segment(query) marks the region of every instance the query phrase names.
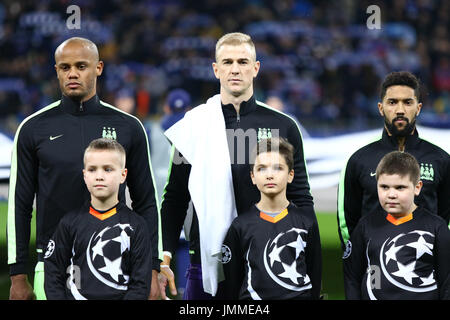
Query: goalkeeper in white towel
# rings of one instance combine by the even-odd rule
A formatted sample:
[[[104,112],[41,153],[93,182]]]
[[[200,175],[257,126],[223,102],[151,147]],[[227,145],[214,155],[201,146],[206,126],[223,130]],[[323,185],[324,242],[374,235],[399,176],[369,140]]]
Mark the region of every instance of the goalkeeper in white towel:
[[[313,204],[303,150],[302,137],[297,124],[292,118],[256,100],[254,93],[253,83],[260,69],[260,63],[257,59],[255,47],[251,37],[242,33],[229,33],[220,38],[216,44],[215,61],[212,65],[215,76],[220,82],[220,94],[213,97],[204,104],[188,112],[183,119],[166,131],[166,135],[173,144],[172,155],[167,184],[164,191],[161,211],[164,258],[162,263],[161,274],[165,271],[177,249],[180,233],[184,223],[189,202],[193,201],[194,211],[192,222],[185,232],[189,237],[190,264],[187,271],[187,281],[184,298],[188,300],[209,299],[214,296],[220,297],[220,282],[223,278],[220,264],[216,266],[218,260],[201,254],[202,250],[209,248],[209,239],[223,239],[229,226],[222,223],[211,223],[215,218],[223,220],[223,215],[227,215],[227,221],[231,223],[233,216],[246,212],[260,197],[259,191],[253,184],[250,177],[250,153],[259,140],[278,136],[287,139],[294,147],[294,164],[295,176],[287,191],[287,198],[297,206],[314,213]],[[217,146],[222,140],[215,142],[211,137],[219,136],[224,132],[211,132],[217,129],[226,132],[226,148],[230,157],[229,161],[230,181],[222,181],[216,178],[224,173],[215,171],[216,161],[202,162],[207,165],[195,168],[196,163],[191,161],[196,155],[216,152]],[[212,127],[201,110],[208,114],[208,109],[201,109],[218,103],[220,126]],[[231,186],[232,207],[228,208],[229,203],[208,203],[216,200],[219,190],[225,189],[226,184]],[[177,294],[173,274],[171,273],[159,279],[165,284],[169,283],[172,294]],[[195,194],[202,189],[202,184],[211,184],[214,188],[205,188],[204,194]],[[210,154],[210,159],[219,159],[218,154]],[[200,132],[204,130],[202,134],[195,136],[194,132]],[[213,206],[217,209],[203,211]],[[205,178],[200,179],[202,170]],[[225,195],[222,199],[230,199]]]

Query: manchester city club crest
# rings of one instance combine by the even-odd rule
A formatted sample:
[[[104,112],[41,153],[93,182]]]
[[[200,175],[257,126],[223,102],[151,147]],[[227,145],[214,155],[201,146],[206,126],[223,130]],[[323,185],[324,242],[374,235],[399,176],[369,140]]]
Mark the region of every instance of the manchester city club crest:
[[[422,180],[426,180],[433,181],[434,179],[434,172],[433,165],[431,164],[425,163],[421,163],[420,166],[420,179]]]
[[[113,139],[113,140],[117,140],[117,134],[115,128],[111,127],[103,127],[102,134],[102,138]]]
[[[264,139],[268,139],[272,138],[272,133],[270,128],[258,128],[257,139],[258,143],[259,142]]]

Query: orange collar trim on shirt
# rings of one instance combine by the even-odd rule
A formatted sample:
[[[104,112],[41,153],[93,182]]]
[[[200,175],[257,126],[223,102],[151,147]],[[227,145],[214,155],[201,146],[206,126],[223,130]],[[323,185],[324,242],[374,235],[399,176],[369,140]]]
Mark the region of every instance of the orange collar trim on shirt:
[[[277,215],[275,217],[271,217],[271,216],[263,212],[260,212],[260,216],[262,219],[272,223],[276,223],[285,217],[288,213],[287,207],[286,209],[285,209]]]
[[[112,216],[117,213],[116,207],[104,213],[101,213],[94,209],[95,208],[90,207],[89,213],[95,217],[103,221],[104,220]]]
[[[408,221],[412,220],[413,218],[413,214],[411,213],[407,215],[400,218],[396,218],[390,214],[388,213],[386,217],[386,219],[390,222],[395,225],[399,225]]]

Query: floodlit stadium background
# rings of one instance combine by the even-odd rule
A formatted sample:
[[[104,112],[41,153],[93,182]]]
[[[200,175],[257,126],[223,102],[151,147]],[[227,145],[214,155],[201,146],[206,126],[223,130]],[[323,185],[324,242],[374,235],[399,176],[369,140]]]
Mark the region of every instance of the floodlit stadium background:
[[[378,87],[386,73],[396,70],[413,71],[423,82],[424,107],[418,119],[420,135],[450,151],[450,61],[449,22],[450,2],[442,0],[368,1],[345,0],[333,1],[258,0],[168,1],[157,0],[137,1],[73,1],[80,9],[80,29],[68,29],[67,19],[72,15],[66,12],[69,5],[66,1],[18,1],[4,0],[0,5],[0,133],[0,299],[8,298],[10,285],[6,260],[6,201],[12,139],[19,123],[27,116],[61,97],[54,69],[53,51],[59,43],[70,36],[84,36],[97,43],[106,68],[99,80],[98,91],[101,99],[141,118],[149,132],[153,166],[160,196],[166,178],[168,159],[167,143],[159,125],[166,96],[172,88],[182,87],[192,95],[193,107],[219,91],[219,85],[211,69],[216,39],[226,32],[242,31],[251,35],[255,42],[261,69],[255,84],[255,97],[263,102],[274,96],[281,97],[284,111],[298,118],[302,126],[311,185],[319,221],[323,251],[323,291],[328,299],[343,299],[343,289],[339,244],[336,221],[336,188],[339,172],[351,152],[380,134],[382,120],[377,111]],[[371,4],[380,7],[380,29],[369,29],[367,23],[371,13],[365,12]],[[183,286],[184,270],[180,270],[178,285]]]

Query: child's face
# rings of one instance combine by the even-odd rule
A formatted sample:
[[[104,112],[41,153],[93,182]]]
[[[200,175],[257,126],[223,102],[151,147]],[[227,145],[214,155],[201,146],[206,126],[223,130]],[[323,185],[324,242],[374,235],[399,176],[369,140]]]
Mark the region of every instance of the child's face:
[[[382,207],[385,211],[395,216],[403,216],[409,214],[415,209],[414,198],[415,196],[419,195],[422,185],[421,181],[414,185],[409,176],[401,176],[397,174],[390,175],[386,174],[381,174],[378,179],[377,186],[379,200]]]
[[[256,157],[254,167],[251,173],[251,177],[254,185],[256,185],[260,192],[264,194],[273,196],[285,191],[288,183],[292,182],[294,175],[294,170],[289,170],[288,166],[283,156],[276,152],[266,152],[260,154]]]
[[[127,169],[123,168],[123,162],[119,153],[115,151],[105,150],[93,150],[86,153],[85,158],[85,167],[83,171],[84,180],[91,195],[91,196],[103,201],[105,201],[113,197],[117,197],[120,184],[125,181],[127,173]]]

